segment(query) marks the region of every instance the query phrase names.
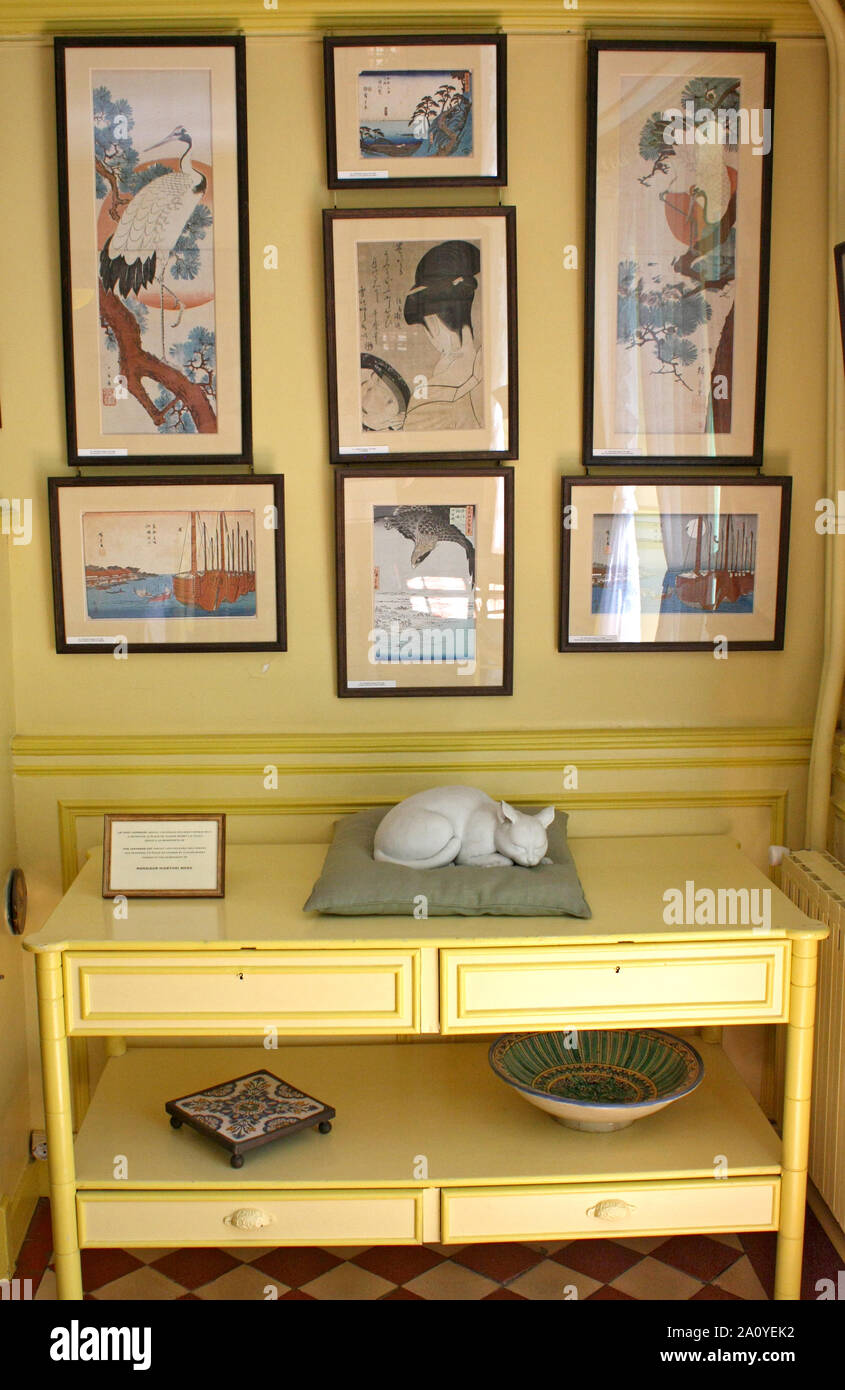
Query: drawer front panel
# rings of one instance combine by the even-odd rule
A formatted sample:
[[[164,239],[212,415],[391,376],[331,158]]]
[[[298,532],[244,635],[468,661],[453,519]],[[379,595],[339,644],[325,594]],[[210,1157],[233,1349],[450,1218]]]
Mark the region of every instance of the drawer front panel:
[[[779,1182],[778,1177],[744,1179],[711,1179],[658,1183],[492,1188],[454,1188],[442,1190],[442,1242],[555,1239],[592,1236],[677,1234],[685,1232],[771,1230],[778,1226]]]
[[[422,1239],[422,1191],[386,1190],[298,1191],[166,1192],[81,1192],[76,1199],[82,1248],[130,1246],[241,1246],[262,1247],[278,1245],[420,1243]]]
[[[71,954],[65,957],[68,1032],[75,1033],[153,1033],[260,1032],[264,1026],[274,1026],[282,1033],[335,1032],[415,1032],[419,1030],[419,951],[280,952],[250,953]]]
[[[504,1028],[595,1026],[621,1026],[625,1024],[736,1022],[785,1020],[788,941],[723,945],[716,943],[607,948],[445,949],[441,954],[442,1032],[487,1032]]]

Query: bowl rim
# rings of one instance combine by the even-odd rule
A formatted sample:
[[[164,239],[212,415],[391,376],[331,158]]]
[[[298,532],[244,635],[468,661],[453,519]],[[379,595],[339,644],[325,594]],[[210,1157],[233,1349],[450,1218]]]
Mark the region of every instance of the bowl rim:
[[[621,1110],[626,1112],[667,1104],[688,1094],[700,1084],[705,1074],[704,1062],[697,1050],[685,1039],[661,1029],[605,1029],[577,1030],[586,1033],[601,1033],[622,1032],[646,1034],[651,1037],[663,1039],[667,1038],[687,1049],[698,1065],[697,1073],[690,1082],[679,1089],[668,1094],[641,1101],[626,1102],[591,1101],[552,1095],[548,1092],[514,1080],[503,1071],[493,1058],[494,1049],[503,1041],[541,1037],[546,1037],[572,1031],[571,1029],[537,1030],[526,1032],[511,1032],[499,1036],[491,1043],[488,1052],[488,1063],[496,1076],[510,1086],[527,1095],[562,1105],[569,1105],[584,1109]]]

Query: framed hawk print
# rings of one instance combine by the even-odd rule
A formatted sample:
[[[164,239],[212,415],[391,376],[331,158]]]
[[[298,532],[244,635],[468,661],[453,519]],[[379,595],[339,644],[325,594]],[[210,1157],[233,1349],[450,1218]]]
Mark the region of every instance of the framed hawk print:
[[[775,48],[773,44],[622,41],[590,41],[588,65],[587,233],[583,462],[587,468],[633,464],[761,466],[762,458],[766,360]]]
[[[506,35],[373,37],[362,38],[325,38],[324,43],[328,188],[494,186],[506,184]]]
[[[244,38],[134,38],[55,39],[63,315],[68,461],[69,465],[251,463],[251,431]]]
[[[324,215],[329,396],[330,455],[332,463],[460,460],[489,462],[517,457],[517,402],[515,209],[510,207],[325,210]]]
[[[338,693],[341,697],[372,696],[506,695],[512,694],[513,598],[513,470],[504,468],[457,470],[448,468],[366,469],[355,467],[336,471]]]

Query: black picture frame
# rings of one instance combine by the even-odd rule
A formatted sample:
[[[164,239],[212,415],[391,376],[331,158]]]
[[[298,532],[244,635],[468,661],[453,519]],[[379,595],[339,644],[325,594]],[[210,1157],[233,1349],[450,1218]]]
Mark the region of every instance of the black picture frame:
[[[453,187],[501,187],[507,184],[507,37],[503,34],[457,34],[443,35],[401,35],[324,38],[324,62],[326,133],[327,185],[329,189]],[[471,45],[489,48],[494,51],[496,68],[495,81],[496,104],[495,121],[496,171],[490,175],[470,174],[414,175],[408,167],[414,160],[402,160],[400,167],[409,171],[400,175],[381,171],[389,176],[371,177],[339,169],[336,56],[341,50],[401,47],[412,48],[453,48]],[[445,55],[442,61],[448,66]]]
[[[247,136],[246,115],[246,48],[243,36],[171,36],[161,37],[116,35],[101,37],[55,37],[54,45],[59,193],[59,237],[67,447],[67,464],[72,467],[157,465],[163,467],[253,464],[251,366]],[[217,452],[209,443],[214,434],[196,427],[184,434],[171,434],[175,446],[181,437],[204,441],[202,451],[172,449],[167,452],[145,451],[142,442],[136,451],[130,446],[114,449],[107,446],[108,436],[101,435],[104,444],[89,447],[80,442],[77,359],[75,353],[72,265],[73,261],[73,227],[69,208],[67,55],[76,49],[98,50],[119,49],[197,49],[231,49],[234,62],[232,96],[235,126],[236,164],[230,225],[237,238],[238,264],[229,277],[239,299],[234,313],[237,337],[237,367],[231,374],[239,383],[239,409],[225,428],[239,435],[238,447]],[[214,371],[219,371],[219,358],[215,344]],[[197,395],[195,408],[202,409],[202,399]],[[118,174],[113,191],[119,193]],[[173,365],[164,361],[163,366],[173,371]],[[212,381],[212,374],[206,374],[206,385]],[[102,278],[96,277],[99,292]],[[140,442],[151,436],[141,434]],[[126,332],[132,331],[127,319]]]
[[[845,368],[845,240],[834,247],[834,258],[838,305],[843,355],[843,364]]]
[[[583,465],[586,469],[649,468],[689,466],[706,468],[721,467],[761,468],[763,460],[771,225],[772,147],[759,157],[761,168],[758,278],[756,300],[757,334],[754,372],[753,441],[749,450],[723,453],[676,451],[649,454],[639,447],[627,451],[596,448],[596,411],[595,388],[597,376],[596,284],[599,63],[602,53],[714,53],[759,54],[764,58],[763,113],[768,112],[769,132],[773,129],[776,44],[764,42],[710,42],[620,39],[588,41],[586,194],[584,361],[584,406],[582,440]],[[705,189],[690,189],[689,219],[696,200],[706,211]],[[730,201],[720,224],[713,224],[721,229],[731,212]],[[717,439],[717,433],[704,431],[702,438]],[[609,375],[610,365],[605,361],[602,373]],[[615,291],[611,313],[617,314]]]
[[[514,470],[510,468],[469,468],[461,470],[435,466],[411,466],[399,470],[389,467],[367,468],[352,467],[335,469],[336,621],[337,687],[338,698],[368,698],[474,696],[509,696],[513,693],[514,530]],[[442,480],[448,486],[461,481],[468,483],[467,491],[481,480],[493,480],[502,484],[502,540],[501,583],[495,582],[496,602],[502,601],[501,681],[488,685],[474,685],[453,675],[453,684],[403,685],[397,681],[349,682],[351,642],[347,631],[351,605],[347,601],[347,576],[352,567],[347,541],[346,486],[382,482],[386,492],[408,480],[424,482],[429,479]],[[403,669],[391,662],[385,669],[388,673]],[[482,594],[480,611],[483,615],[487,612]],[[414,498],[409,495],[404,500],[414,506]],[[478,579],[477,555],[473,567]],[[415,505],[424,505],[421,494]],[[410,539],[404,529],[400,534]]]
[[[780,491],[779,514],[775,533],[778,551],[773,609],[773,630],[771,639],[747,640],[726,636],[729,651],[781,651],[784,647],[792,477],[763,477],[759,475],[628,475],[614,477],[602,474],[589,477],[563,476],[562,481],[561,510],[561,560],[558,650],[562,652],[707,652],[714,655],[714,642],[722,639],[724,623],[718,624],[718,631],[702,640],[620,642],[573,639],[570,626],[570,599],[575,587],[573,580],[572,534],[581,525],[584,511],[577,498],[588,490],[602,488],[608,491],[625,488],[674,487],[689,489],[719,488],[721,492],[748,487]],[[587,562],[594,564],[591,542]],[[590,591],[596,579],[591,570]],[[756,569],[756,558],[752,554],[752,566]]]
[[[379,463],[441,462],[451,460],[484,464],[518,458],[518,375],[516,257],[516,209],[511,206],[487,207],[416,207],[324,210],[323,219],[326,298],[329,447],[331,464],[372,463],[376,455]],[[414,431],[401,428],[373,432],[379,444],[364,444],[357,384],[353,390],[354,408],[339,406],[339,372],[344,371],[357,383],[360,377],[361,331],[358,319],[358,285],[353,228],[341,255],[336,253],[335,230],[345,223],[360,223],[362,229],[372,226],[374,238],[379,224],[391,224],[393,235],[380,238],[388,246],[397,245],[397,235],[407,226],[410,234],[417,222],[444,227],[443,241],[457,242],[474,234],[481,238],[484,228],[501,222],[506,282],[496,287],[492,330],[486,325],[483,333],[505,332],[504,342],[499,340],[499,374],[494,376],[493,350],[488,350],[485,337],[483,395],[486,439],[478,441],[475,429]],[[502,422],[503,448],[484,448],[495,436],[494,418],[503,395],[507,402],[507,418]],[[340,330],[339,319],[356,326],[354,334]],[[461,437],[461,446],[449,444],[450,435]],[[431,444],[418,442],[430,436]],[[391,372],[389,362],[381,365]]]
[[[118,643],[125,640],[133,657],[142,653],[287,651],[285,552],[284,476],[279,474],[183,476],[96,476],[80,478],[51,477],[47,479],[50,526],[56,652],[62,654],[113,654]],[[228,563],[228,555],[238,553],[235,545],[229,553],[225,536],[215,552],[225,558],[217,571],[205,569],[204,573],[249,573],[249,556],[252,560],[253,590],[258,586],[258,563],[264,564],[265,584],[272,583],[275,603],[275,635],[271,640],[229,641],[140,642],[125,634],[126,624],[138,619],[119,615],[108,621],[122,632],[103,634],[96,643],[76,634],[87,614],[87,581],[81,513],[71,519],[75,522],[73,569],[83,593],[72,594],[66,587],[67,577],[63,562],[62,495],[76,492],[81,507],[88,489],[118,493],[126,489],[144,488],[149,491],[194,490],[194,507],[186,495],[184,511],[214,510],[215,504],[200,500],[203,489],[233,492],[260,487],[275,509],[273,528],[273,544],[263,547],[260,563],[256,558],[256,544],[245,546],[232,567]],[[133,583],[144,577],[139,575],[133,580],[113,576],[116,582]],[[216,610],[201,603],[197,605],[212,615]],[[111,576],[103,574],[103,588]],[[234,510],[231,505],[222,508],[223,512]],[[219,591],[223,578],[215,580]],[[166,600],[176,591],[174,584]],[[209,622],[208,616],[195,622]],[[150,616],[141,614],[142,622]]]

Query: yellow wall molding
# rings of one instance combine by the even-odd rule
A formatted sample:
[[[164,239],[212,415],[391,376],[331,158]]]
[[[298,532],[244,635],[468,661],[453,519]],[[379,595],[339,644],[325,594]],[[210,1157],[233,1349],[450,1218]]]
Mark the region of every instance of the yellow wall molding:
[[[79,871],[79,822],[108,814],[175,814],[191,812],[225,813],[229,817],[313,815],[322,817],[345,815],[368,807],[393,804],[396,796],[376,794],[368,796],[325,799],[307,798],[279,798],[268,792],[263,798],[226,798],[109,799],[60,800],[58,804],[62,882],[65,892]],[[638,811],[754,807],[769,810],[771,843],[784,843],[788,794],[784,789],[740,789],[579,792],[562,794],[556,789],[515,795],[511,799],[515,805],[551,803],[567,811],[600,810]]]
[[[39,1195],[47,1195],[47,1164],[31,1161],[26,1164],[20,1179],[12,1196],[0,1198],[0,1279],[11,1278]]]
[[[799,726],[713,727],[511,729],[447,732],[351,733],[281,733],[190,735],[17,735],[12,742],[13,757],[51,759],[78,757],[162,757],[196,755],[206,758],[229,755],[272,761],[277,756],[355,755],[385,753],[460,753],[549,751],[567,753],[582,749],[617,749],[621,750],[703,748],[788,747],[808,753],[813,729]]]
[[[276,0],[275,8],[266,8],[273,0],[184,0],[175,8],[170,0],[4,0],[0,21],[0,32],[12,35],[52,33],[102,33],[144,30],[165,33],[242,31],[250,35],[326,31],[482,30],[501,28],[511,32],[581,32],[607,27],[669,26],[673,31],[714,28],[765,27],[773,34],[818,35],[821,27],[807,0],[696,0],[695,6],[680,6],[676,0],[578,0],[577,7],[570,8],[561,0],[443,0],[415,0],[411,6],[398,4],[396,0]]]

